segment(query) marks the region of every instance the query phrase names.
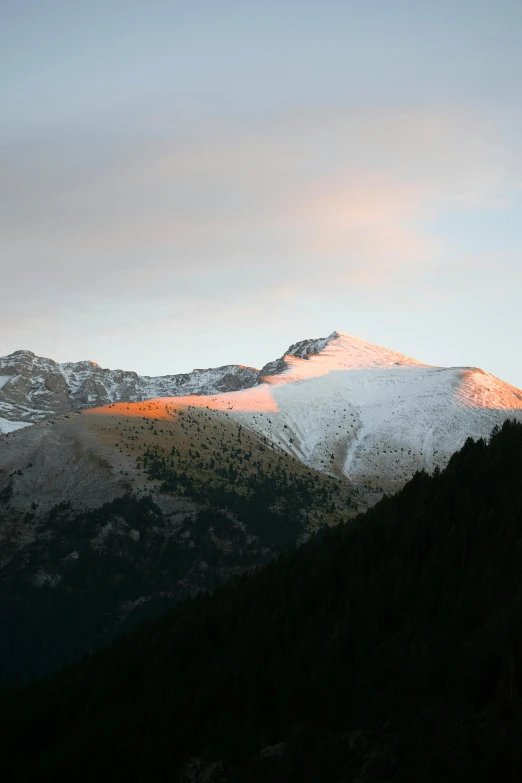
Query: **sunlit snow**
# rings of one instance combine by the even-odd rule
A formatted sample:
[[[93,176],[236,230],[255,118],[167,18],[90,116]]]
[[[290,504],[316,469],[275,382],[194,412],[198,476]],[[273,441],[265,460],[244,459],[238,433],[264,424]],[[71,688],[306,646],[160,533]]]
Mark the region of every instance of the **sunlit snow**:
[[[93,410],[88,413],[114,413],[159,418],[172,417],[181,408],[189,406],[218,410],[265,437],[270,442],[311,466],[338,475],[344,474],[358,483],[383,479],[392,483],[402,483],[420,468],[433,469],[436,464],[443,464],[468,437],[487,437],[493,427],[510,416],[522,419],[522,392],[476,368],[442,368],[425,365],[413,359],[337,331],[327,339],[319,353],[303,358],[286,356],[287,371],[266,377],[260,385],[237,392],[201,396],[197,395],[149,400],[145,403],[122,403]]]

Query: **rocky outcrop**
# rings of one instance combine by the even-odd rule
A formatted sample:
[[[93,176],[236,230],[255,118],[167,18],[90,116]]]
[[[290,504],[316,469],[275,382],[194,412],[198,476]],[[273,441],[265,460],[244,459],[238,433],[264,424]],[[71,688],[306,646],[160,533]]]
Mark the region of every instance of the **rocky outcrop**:
[[[330,341],[337,339],[339,336],[337,332],[333,332],[329,337],[303,340],[291,345],[282,357],[266,364],[259,373],[260,377],[271,376],[284,372],[288,367],[286,360],[286,356],[293,356],[303,359],[307,359],[311,356],[320,353]]]
[[[0,359],[0,417],[8,421],[29,423],[34,423],[58,414],[63,414],[72,410],[73,406],[67,380],[58,364],[50,359],[38,357],[30,351],[20,350]]]
[[[22,350],[0,358],[0,433],[73,411],[122,401],[137,402],[156,397],[183,396],[193,394],[212,394],[248,388],[258,383],[259,373],[257,369],[238,365],[229,365],[212,369],[196,369],[189,373],[152,377],[139,375],[131,371],[105,369],[90,361],[60,364],[50,359],[36,356],[33,352]]]

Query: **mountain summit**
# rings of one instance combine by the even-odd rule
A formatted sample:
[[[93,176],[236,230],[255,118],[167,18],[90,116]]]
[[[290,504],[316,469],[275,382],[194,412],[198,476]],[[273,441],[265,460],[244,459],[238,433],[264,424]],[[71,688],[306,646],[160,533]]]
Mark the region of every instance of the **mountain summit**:
[[[325,374],[337,370],[356,370],[395,366],[421,366],[420,362],[404,355],[363,340],[359,338],[340,331],[335,331],[329,337],[302,341],[291,346],[282,358],[263,367],[260,374],[262,378],[271,382],[284,383]],[[271,376],[282,376],[272,381]],[[302,362],[312,360],[309,365]]]

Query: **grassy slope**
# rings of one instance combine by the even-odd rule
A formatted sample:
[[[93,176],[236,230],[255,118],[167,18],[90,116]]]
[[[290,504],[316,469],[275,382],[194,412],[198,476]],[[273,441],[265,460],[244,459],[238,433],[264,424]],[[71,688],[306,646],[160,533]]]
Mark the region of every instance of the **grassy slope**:
[[[56,420],[25,436],[24,444],[36,443],[35,451],[13,450],[18,460],[12,467],[13,495],[0,505],[0,528],[4,537],[2,551],[5,559],[0,574],[0,684],[22,684],[104,644],[142,619],[157,616],[175,602],[201,590],[208,590],[237,573],[258,567],[296,544],[316,528],[354,516],[354,494],[349,485],[309,469],[287,455],[270,448],[260,437],[241,430],[223,414],[182,408],[164,416],[152,403],[124,406],[125,414],[111,407]],[[78,509],[81,492],[69,503],[68,487],[77,490],[77,482],[66,482],[72,451],[76,454],[74,470],[81,475],[83,466],[95,463],[111,492],[106,503],[102,503],[103,492],[88,509]],[[43,463],[47,496],[52,496],[53,475],[62,491],[60,503],[42,513],[37,481]],[[48,441],[53,442],[54,459],[49,465]],[[33,481],[32,490],[24,496],[24,482]]]
[[[365,505],[365,498],[346,480],[334,480],[329,476],[304,466],[300,461],[273,446],[263,437],[241,426],[224,411],[214,411],[199,407],[176,405],[172,400],[167,403],[159,401],[148,401],[141,403],[124,403],[84,412],[83,416],[91,430],[97,430],[97,436],[112,452],[115,458],[115,465],[130,475],[130,482],[140,490],[151,488],[143,480],[145,472],[151,478],[150,471],[144,471],[143,454],[154,452],[167,459],[167,466],[186,475],[197,489],[204,492],[210,487],[230,486],[236,492],[244,494],[251,479],[262,473],[285,472],[289,481],[305,481],[318,495],[326,494],[335,507],[328,516],[328,523],[333,524],[354,515],[357,505]],[[308,521],[311,531],[317,527],[314,506],[312,502]]]

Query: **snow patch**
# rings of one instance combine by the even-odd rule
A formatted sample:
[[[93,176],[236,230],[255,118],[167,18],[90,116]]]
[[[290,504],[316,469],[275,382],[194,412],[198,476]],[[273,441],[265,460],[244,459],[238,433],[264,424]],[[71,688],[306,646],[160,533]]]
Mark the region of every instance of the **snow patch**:
[[[29,422],[11,421],[7,419],[0,417],[0,434],[6,434],[20,429],[31,425],[31,423]]]

